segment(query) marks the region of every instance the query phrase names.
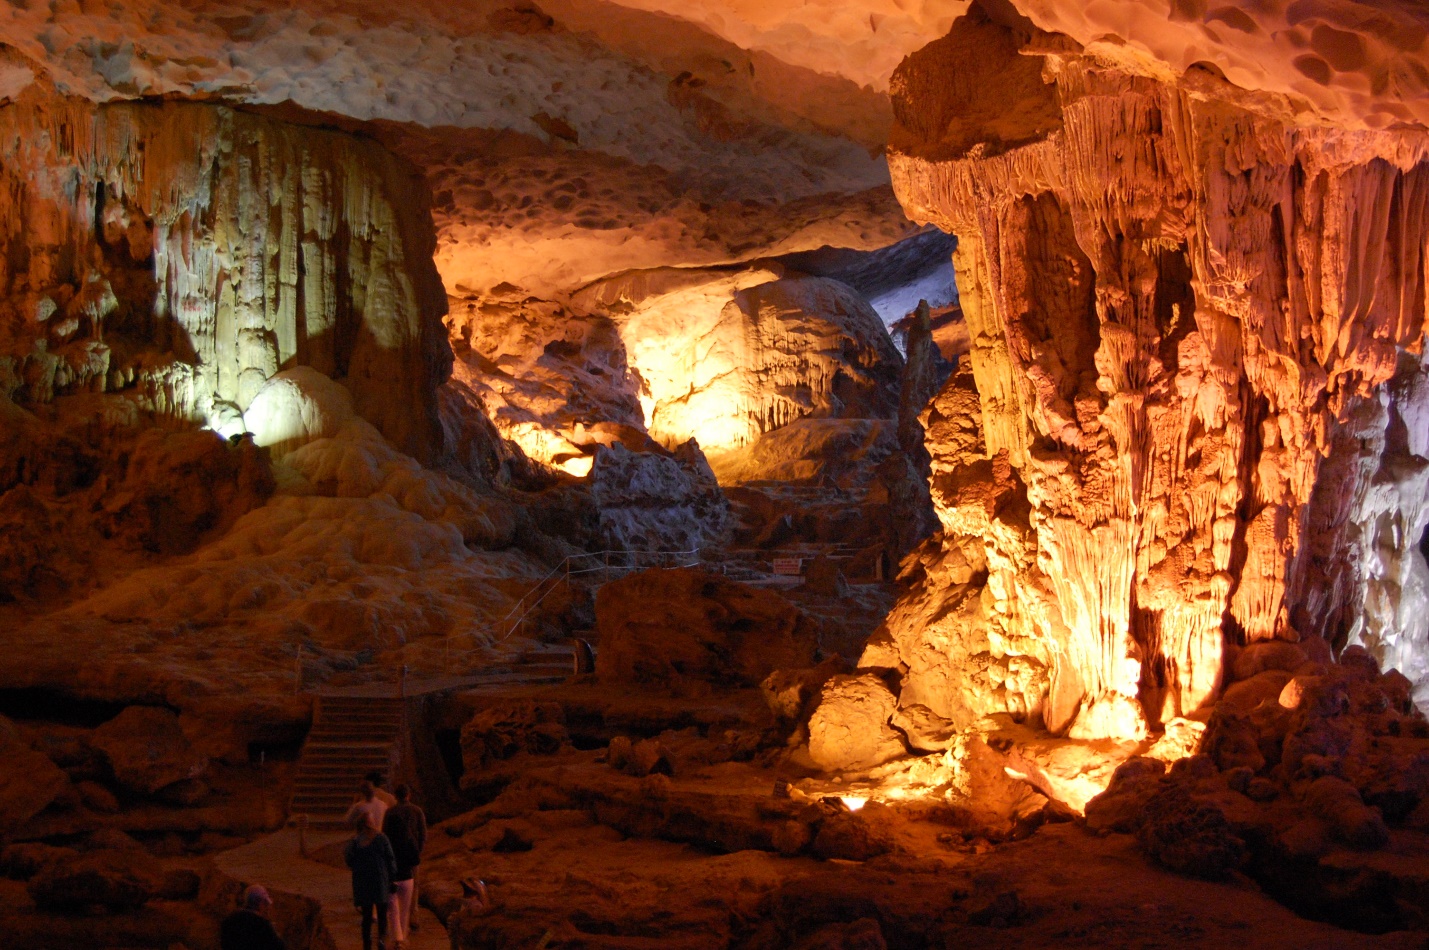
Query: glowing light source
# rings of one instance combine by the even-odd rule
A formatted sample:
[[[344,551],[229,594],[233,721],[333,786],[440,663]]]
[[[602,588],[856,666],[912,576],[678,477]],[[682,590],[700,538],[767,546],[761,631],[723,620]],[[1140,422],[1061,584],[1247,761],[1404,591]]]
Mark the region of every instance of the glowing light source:
[[[840,796],[842,802],[851,812],[855,812],[861,809],[868,801],[868,797],[854,796]]]
[[[579,455],[566,458],[554,462],[555,466],[575,477],[582,478],[590,474],[593,465],[594,457],[586,455]]]

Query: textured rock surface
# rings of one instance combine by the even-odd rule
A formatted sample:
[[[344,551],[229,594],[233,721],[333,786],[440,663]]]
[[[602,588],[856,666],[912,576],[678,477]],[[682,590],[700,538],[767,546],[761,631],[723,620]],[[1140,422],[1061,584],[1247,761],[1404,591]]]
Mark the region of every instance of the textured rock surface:
[[[831,771],[850,771],[868,769],[904,754],[906,750],[900,733],[888,723],[897,706],[897,700],[880,677],[870,672],[858,675],[840,675],[830,678],[823,686],[819,706],[809,722],[809,749],[811,758],[821,768]]]
[[[617,277],[585,287],[567,305],[512,295],[455,305],[450,321],[457,358],[455,377],[481,395],[498,429],[534,459],[581,476],[587,472],[595,446],[621,440],[635,450],[646,432],[669,449],[695,437],[718,470],[760,467],[739,451],[796,420],[814,418],[893,419],[897,414],[902,359],[877,314],[850,286],[824,277],[783,277],[783,266],[733,271],[670,268]]]
[[[506,0],[481,0],[463,5],[407,4],[399,11],[371,0],[339,6],[324,0],[285,6],[262,0],[206,3],[200,8],[162,0],[101,10],[64,7],[7,10],[0,17],[0,35],[30,59],[7,74],[7,88],[22,87],[37,72],[96,102],[139,96],[206,97],[218,93],[233,102],[290,107],[383,126],[382,139],[425,169],[437,197],[438,266],[453,293],[482,294],[506,282],[546,296],[622,270],[674,264],[711,265],[827,246],[881,247],[913,231],[891,196],[880,149],[889,123],[887,97],[851,81],[741,48],[681,19],[583,0],[526,13]]]
[[[345,381],[359,411],[397,444],[418,458],[435,458],[441,447],[435,396],[451,359],[440,320],[445,301],[435,269],[424,185],[412,170],[369,142],[211,106],[179,103],[99,106],[50,93],[37,83],[0,110],[5,184],[0,227],[11,250],[0,276],[7,317],[0,355],[4,393],[27,406],[75,392],[122,392],[162,415],[207,423],[226,433],[244,431],[243,415],[266,380],[281,369],[301,364]]]
[[[70,780],[47,756],[31,748],[15,725],[10,720],[0,717],[0,753],[8,764],[0,780],[0,834],[8,835],[50,804],[70,787]]]
[[[656,570],[631,575],[600,588],[595,602],[600,641],[596,670],[602,681],[670,686],[687,679],[756,686],[776,669],[813,665],[818,645],[818,628],[803,612],[773,592],[748,587],[702,571],[688,569]]]
[[[159,882],[135,865],[151,863],[143,860],[146,856],[104,850],[69,857],[63,856],[51,860],[28,883],[28,891],[36,906],[49,911],[64,913],[76,913],[92,906],[99,906],[111,913],[129,911],[141,906],[155,895]]]
[[[177,715],[165,708],[132,706],[96,730],[91,740],[93,747],[101,752],[119,783],[130,791],[148,796],[177,783],[199,778],[208,766],[208,760],[193,749],[183,732]]]
[[[807,415],[882,418],[897,416],[897,381],[903,363],[876,313],[844,284],[820,278],[793,278],[740,289],[708,326],[686,326],[673,353],[669,351],[671,327],[661,334],[658,322],[668,317],[654,307],[629,323],[627,334],[634,342],[635,362],[647,384],[653,404],[648,419],[651,436],[664,443],[698,437],[710,452],[742,447],[760,435]],[[665,348],[664,359],[654,359],[658,348]]]
[[[729,506],[697,443],[692,440],[679,446],[673,454],[661,451],[631,452],[618,442],[598,450],[591,475],[591,495],[599,509],[600,532],[609,550],[692,552],[720,544],[726,537],[729,518]]]
[[[1380,647],[1424,636],[1389,625],[1384,608],[1366,625],[1366,589],[1373,576],[1413,574],[1414,559],[1372,554],[1418,537],[1424,460],[1402,434],[1417,416],[1429,208],[1429,135],[1410,130],[1349,132],[1293,123],[1282,101],[1248,98],[1210,75],[1191,74],[1176,82],[991,21],[975,10],[948,35],[907,60],[893,80],[897,118],[890,159],[899,196],[912,216],[958,234],[959,287],[972,336],[971,359],[936,400],[928,419],[933,494],[945,532],[943,549],[922,558],[927,578],[895,614],[864,662],[907,669],[901,703],[919,702],[955,722],[998,711],[1041,716],[1049,727],[1083,737],[1133,736],[1206,703],[1221,683],[1223,637],[1344,640],[1350,632],[1389,627]],[[1384,512],[1361,528],[1361,509]]]

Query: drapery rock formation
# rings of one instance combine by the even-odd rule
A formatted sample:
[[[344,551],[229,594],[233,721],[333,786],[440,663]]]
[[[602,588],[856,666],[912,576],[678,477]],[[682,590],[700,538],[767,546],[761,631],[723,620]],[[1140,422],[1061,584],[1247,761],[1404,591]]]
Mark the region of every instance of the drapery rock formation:
[[[346,383],[358,410],[396,444],[418,458],[434,459],[442,449],[436,396],[451,361],[442,326],[445,297],[432,260],[433,244],[425,185],[413,171],[376,145],[346,135],[298,127],[219,107],[181,103],[100,105],[58,95],[37,81],[1,110],[0,229],[7,249],[0,273],[7,325],[0,351],[0,387],[21,405],[36,406],[76,392],[118,392],[134,396],[142,408],[177,420],[203,422],[228,435],[264,424],[244,417],[265,382],[280,370],[302,364]]]
[[[1422,662],[1424,629],[1400,620],[1394,609],[1422,603],[1424,499],[1421,387],[1429,216],[1429,135],[1415,129],[1345,131],[1317,124],[1275,96],[1246,94],[1201,67],[1175,79],[1091,53],[1014,17],[995,22],[975,6],[947,36],[907,59],[892,81],[897,122],[889,151],[896,190],[911,216],[959,235],[955,264],[972,340],[970,367],[960,370],[927,413],[935,498],[944,540],[921,554],[922,580],[870,646],[862,665],[904,669],[901,705],[922,705],[959,726],[996,711],[1037,718],[1076,737],[1138,738],[1161,723],[1196,712],[1216,695],[1225,642],[1322,638],[1338,646],[1355,636],[1411,670]]]

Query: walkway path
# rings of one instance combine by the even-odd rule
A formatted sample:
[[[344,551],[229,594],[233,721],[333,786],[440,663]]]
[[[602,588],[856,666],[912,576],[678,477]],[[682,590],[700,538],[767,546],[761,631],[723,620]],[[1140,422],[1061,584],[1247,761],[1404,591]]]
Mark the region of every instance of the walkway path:
[[[323,907],[323,922],[334,941],[336,950],[361,950],[360,915],[352,904],[350,876],[346,870],[300,856],[297,829],[285,829],[244,846],[218,855],[215,861],[220,870],[242,883],[260,883],[269,888],[305,896],[320,901]],[[407,950],[449,950],[450,944],[446,930],[429,910],[419,907],[413,915],[420,928],[409,935]],[[349,837],[346,833],[309,831],[307,836],[310,853],[323,849],[332,851]]]

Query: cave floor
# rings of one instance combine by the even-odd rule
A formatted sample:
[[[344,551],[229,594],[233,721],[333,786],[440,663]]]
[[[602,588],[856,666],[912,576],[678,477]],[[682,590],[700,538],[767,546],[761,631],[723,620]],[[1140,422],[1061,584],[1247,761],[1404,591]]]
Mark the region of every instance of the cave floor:
[[[341,850],[349,836],[341,832],[308,832],[306,839],[310,857],[300,854],[300,837],[297,828],[287,828],[217,856],[214,863],[220,871],[241,882],[261,882],[271,889],[310,898],[321,902],[323,925],[332,939],[335,950],[357,950],[361,947],[359,914],[351,900],[351,877],[342,864]],[[414,912],[414,920],[420,926],[410,934],[406,944],[407,950],[446,950],[450,945],[446,931],[430,911],[419,907]]]
[[[627,775],[613,768],[608,751],[568,749],[553,755],[521,755],[492,767],[507,784],[489,803],[433,827],[423,868],[423,895],[464,947],[510,946],[660,948],[892,947],[1201,947],[1290,948],[1424,947],[1423,933],[1362,934],[1298,916],[1241,874],[1219,882],[1178,876],[1149,863],[1130,834],[1096,835],[1072,820],[1047,824],[1022,840],[995,843],[963,833],[945,812],[913,802],[869,803],[859,813],[825,820],[814,842],[791,841],[787,830],[800,807],[824,807],[786,767],[766,768],[755,762],[697,763],[695,743],[682,749],[679,734],[665,733],[675,774]],[[461,881],[475,876],[489,883],[494,905],[480,915],[461,908]],[[781,777],[794,779],[793,803],[770,791]]]

